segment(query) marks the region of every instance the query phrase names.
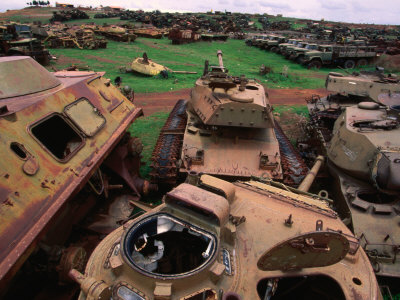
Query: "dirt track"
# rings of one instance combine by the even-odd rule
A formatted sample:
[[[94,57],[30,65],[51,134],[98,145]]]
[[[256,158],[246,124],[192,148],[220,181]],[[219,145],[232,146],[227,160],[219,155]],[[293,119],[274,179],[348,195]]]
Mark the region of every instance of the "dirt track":
[[[135,99],[134,103],[138,106],[143,108],[145,116],[152,114],[159,111],[170,111],[175,104],[180,99],[188,99],[190,94],[190,89],[183,89],[175,91],[162,93],[141,93],[135,94]],[[318,94],[321,96],[327,96],[327,91],[323,88],[319,89],[267,89],[271,104],[282,105],[305,105],[305,98],[310,96],[313,94]]]

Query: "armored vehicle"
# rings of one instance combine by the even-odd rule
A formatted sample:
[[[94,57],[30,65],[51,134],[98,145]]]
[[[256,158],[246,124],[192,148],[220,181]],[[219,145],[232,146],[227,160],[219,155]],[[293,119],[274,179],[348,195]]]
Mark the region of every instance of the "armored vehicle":
[[[139,177],[141,143],[137,138],[131,137],[127,130],[131,123],[142,114],[142,110],[131,103],[100,73],[79,71],[50,73],[31,58],[17,56],[0,58],[0,74],[4,74],[0,83],[0,114],[1,164],[0,188],[1,192],[0,211],[0,295],[10,290],[7,298],[18,299],[33,298],[46,287],[68,282],[68,269],[85,264],[85,249],[93,248],[99,236],[110,232],[128,218],[133,209],[130,204],[140,199],[140,194],[148,192],[154,187]],[[29,78],[22,85],[23,78]]]
[[[208,175],[202,175],[197,186],[184,183],[167,193],[161,205],[146,214],[128,222],[107,236],[95,250],[89,260],[84,274],[73,269],[69,275],[82,286],[79,300],[92,299],[183,299],[189,300],[202,299],[214,300],[275,299],[382,299],[373,270],[365,253],[358,242],[325,201],[279,188],[269,184],[256,181],[230,183]]]
[[[320,145],[320,151],[328,156],[328,170],[336,180],[335,184],[336,206],[341,217],[359,239],[370,260],[377,275],[393,277],[400,277],[400,262],[397,257],[400,249],[399,225],[400,197],[400,170],[399,166],[400,158],[400,84],[396,78],[386,76],[382,73],[369,74],[365,73],[357,76],[345,76],[335,73],[331,73],[326,80],[328,90],[339,92],[322,99],[316,97],[308,103],[311,121],[310,127],[314,140],[312,144]]]
[[[333,66],[341,66],[347,69],[352,69],[356,66],[364,66],[370,63],[377,57],[376,46],[333,46],[327,45],[325,46],[320,46],[319,51],[311,51],[306,53],[302,62],[305,65],[309,68],[316,68],[318,69],[324,65]]]
[[[48,50],[44,46],[43,42],[42,42],[36,38],[33,38],[30,26],[26,25],[14,24],[8,24],[6,25],[0,25],[0,56],[30,56],[43,65],[48,65],[50,61],[50,55]]]
[[[200,41],[201,37],[201,34],[189,29],[185,30],[177,28],[172,28],[169,32],[168,37],[172,42],[172,44],[179,44],[190,43],[198,41]]]
[[[108,26],[103,26],[98,28],[95,32],[95,33],[100,34],[109,39],[122,42],[132,42],[138,37],[134,34],[132,29],[128,29],[115,25],[106,25]]]
[[[267,177],[293,184],[306,173],[307,169],[300,156],[283,133],[279,126],[274,120],[271,106],[263,86],[254,80],[248,79],[243,75],[239,77],[230,76],[223,65],[222,52],[218,50],[219,66],[209,66],[206,60],[203,76],[197,80],[188,101],[180,100],[175,106],[161,131],[152,156],[152,176],[155,181],[175,184],[178,173],[203,173],[232,178],[249,178],[253,175]]]

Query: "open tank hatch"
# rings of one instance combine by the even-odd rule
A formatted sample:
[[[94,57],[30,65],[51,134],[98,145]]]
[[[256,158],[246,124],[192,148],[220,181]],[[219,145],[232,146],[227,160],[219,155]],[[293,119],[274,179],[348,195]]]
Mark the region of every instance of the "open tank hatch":
[[[122,253],[125,260],[130,266],[136,269],[140,272],[157,277],[168,278],[175,278],[184,277],[194,273],[208,264],[216,252],[217,245],[215,236],[197,227],[166,214],[156,214],[140,221],[128,229],[122,241]]]

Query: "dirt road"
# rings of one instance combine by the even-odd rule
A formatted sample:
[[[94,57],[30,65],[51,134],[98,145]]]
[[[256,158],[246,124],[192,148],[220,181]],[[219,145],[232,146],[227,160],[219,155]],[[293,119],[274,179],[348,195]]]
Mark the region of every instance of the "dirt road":
[[[184,89],[180,90],[162,93],[141,93],[135,94],[135,104],[138,106],[143,108],[145,116],[152,114],[159,111],[170,111],[175,104],[180,99],[188,99],[190,95],[190,89]],[[320,89],[267,89],[271,104],[280,105],[301,105],[305,104],[305,98],[317,93],[321,96],[327,96],[327,91],[322,88]]]

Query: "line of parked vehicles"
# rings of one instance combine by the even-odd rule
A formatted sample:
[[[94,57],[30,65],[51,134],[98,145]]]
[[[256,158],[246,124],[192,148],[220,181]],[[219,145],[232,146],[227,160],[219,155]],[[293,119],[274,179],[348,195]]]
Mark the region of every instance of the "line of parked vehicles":
[[[314,68],[318,69],[324,66],[335,67],[339,66],[348,69],[352,69],[357,66],[364,66],[371,63],[377,58],[378,54],[376,50],[377,46],[371,46],[365,45],[365,41],[361,40],[355,40],[350,44],[345,45],[335,44],[326,44],[326,41],[322,42],[318,41],[309,41],[301,39],[290,39],[284,36],[269,34],[268,35],[254,36],[245,40],[246,44],[250,46],[255,46],[261,49],[281,54],[286,58],[305,66],[308,68]]]

